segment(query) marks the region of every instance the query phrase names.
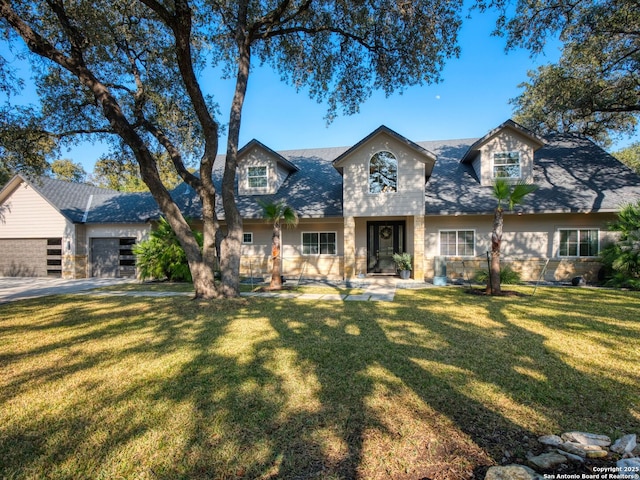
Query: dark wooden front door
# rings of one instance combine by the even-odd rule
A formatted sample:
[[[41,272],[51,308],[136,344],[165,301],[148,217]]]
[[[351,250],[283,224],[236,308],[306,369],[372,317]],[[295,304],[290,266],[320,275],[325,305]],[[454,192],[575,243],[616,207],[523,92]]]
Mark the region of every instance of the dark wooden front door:
[[[404,251],[405,243],[405,222],[401,221],[391,221],[387,222],[368,222],[367,227],[368,231],[367,236],[367,273],[390,274],[396,274],[396,267],[392,255]]]

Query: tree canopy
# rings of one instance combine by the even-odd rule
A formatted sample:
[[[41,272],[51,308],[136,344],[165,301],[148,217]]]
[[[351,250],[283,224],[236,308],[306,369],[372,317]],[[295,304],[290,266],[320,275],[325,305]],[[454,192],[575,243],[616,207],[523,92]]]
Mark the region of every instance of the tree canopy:
[[[138,163],[142,177],[186,252],[197,296],[238,295],[242,221],[235,202],[234,187],[242,109],[252,66],[257,63],[269,65],[296,88],[305,88],[314,99],[327,102],[329,119],[339,112],[355,113],[359,104],[377,89],[389,94],[406,86],[438,81],[445,59],[458,55],[457,37],[463,0],[417,0],[410,2],[331,0],[168,0],[81,0],[71,3],[60,0],[0,0],[0,16],[11,51],[30,60],[42,107],[33,130],[56,144],[84,137],[100,138],[111,142],[117,152],[125,149]],[[215,96],[206,95],[204,72],[213,66],[221,68],[227,76],[236,80],[227,123],[228,138],[222,187],[219,193],[212,180],[222,122],[218,117]],[[201,249],[158,172],[158,157],[167,154],[180,178],[197,192],[202,203],[204,242]],[[215,207],[217,193],[221,195],[227,231],[216,252],[216,235],[220,229]],[[17,87],[7,62],[3,58],[0,62],[0,80],[5,91]],[[213,284],[216,253],[220,259],[221,284]],[[2,141],[6,149],[19,150],[19,142]],[[197,164],[197,175],[186,168]]]
[[[72,161],[68,159],[57,159],[52,162],[50,168],[50,176],[57,179],[71,182],[80,183],[85,181],[87,175],[81,164]]]
[[[634,142],[634,143],[625,148],[624,148],[613,153],[615,157],[626,165],[634,170],[640,175],[640,142]]]
[[[518,0],[514,14],[508,14],[507,0],[495,0],[481,3],[485,8],[491,6],[501,8],[503,12],[496,31],[507,36],[507,48],[524,47],[536,55],[542,52],[549,38],[559,38],[563,45],[562,55],[557,63],[544,65],[529,73],[529,80],[521,84],[524,92],[513,100],[516,121],[539,133],[566,132],[585,134],[604,146],[610,145],[612,139],[635,133],[640,111],[640,9],[636,0]]]
[[[130,156],[122,154],[117,156],[111,155],[107,156],[103,156],[96,161],[93,172],[90,177],[92,183],[100,187],[126,192],[133,192],[148,191],[148,187],[141,178],[138,163]],[[169,189],[176,187],[180,183],[180,178],[177,174],[167,155],[159,155],[157,158],[157,166],[160,177],[164,185]]]

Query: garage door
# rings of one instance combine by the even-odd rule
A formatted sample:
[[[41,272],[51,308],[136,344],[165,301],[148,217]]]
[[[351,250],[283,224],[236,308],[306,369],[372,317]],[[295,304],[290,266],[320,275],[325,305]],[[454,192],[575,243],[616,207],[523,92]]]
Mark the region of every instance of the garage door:
[[[48,239],[0,239],[0,275],[18,277],[42,277],[47,276],[60,277],[62,268],[62,238],[50,238]]]
[[[91,241],[91,277],[135,277],[135,258],[131,250],[135,242],[135,238],[93,238]]]

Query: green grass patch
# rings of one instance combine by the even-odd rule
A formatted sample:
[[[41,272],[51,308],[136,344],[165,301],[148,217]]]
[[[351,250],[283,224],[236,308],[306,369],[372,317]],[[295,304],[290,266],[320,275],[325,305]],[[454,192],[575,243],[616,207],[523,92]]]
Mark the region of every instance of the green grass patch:
[[[193,292],[193,283],[165,282],[131,282],[133,283],[120,284],[97,288],[96,291],[125,292]],[[324,285],[312,285],[290,286],[286,284],[281,292],[285,293],[289,292],[302,293],[327,294],[337,294],[348,295],[361,294],[365,291],[360,288],[349,288],[340,286]],[[258,290],[268,288],[268,283],[254,284],[240,283],[240,292],[249,292]]]
[[[612,435],[635,432],[640,422],[640,308],[640,293],[607,290],[539,288],[535,297],[486,297],[466,294],[461,288],[398,290],[395,302],[324,302],[255,297],[213,302],[194,301],[184,297],[145,298],[129,297],[63,296],[0,305],[0,478],[272,479],[279,478],[365,479],[468,478],[484,466],[500,462],[506,449],[521,459],[527,451],[526,438],[573,429]]]
[[[193,292],[193,284],[186,282],[133,282],[131,283],[119,284],[101,287],[94,290],[98,291],[137,292]]]

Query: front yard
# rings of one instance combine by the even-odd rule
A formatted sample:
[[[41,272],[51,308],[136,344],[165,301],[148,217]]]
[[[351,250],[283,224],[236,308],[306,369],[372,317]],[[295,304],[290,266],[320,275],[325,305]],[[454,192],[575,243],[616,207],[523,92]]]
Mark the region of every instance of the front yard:
[[[452,479],[479,478],[489,465],[525,457],[528,443],[540,435],[578,429],[615,436],[640,432],[640,293],[585,289],[538,289],[536,296],[488,298],[449,288],[397,292],[395,302],[312,302],[257,298],[208,303],[181,297],[160,298],[65,296],[0,305],[0,478],[273,479]]]

